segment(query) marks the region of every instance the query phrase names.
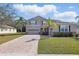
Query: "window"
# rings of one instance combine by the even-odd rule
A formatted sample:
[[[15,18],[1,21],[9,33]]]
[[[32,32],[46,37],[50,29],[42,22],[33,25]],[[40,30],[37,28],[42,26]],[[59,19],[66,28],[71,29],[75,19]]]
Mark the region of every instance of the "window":
[[[35,24],[35,21],[31,21],[31,24]]]
[[[38,21],[37,20],[37,25],[42,25],[42,22]]]
[[[69,26],[67,25],[61,25],[60,28],[60,32],[68,32],[69,30]]]
[[[44,26],[46,23],[44,20],[43,22]]]
[[[59,31],[64,32],[68,32],[68,29],[67,28],[63,28]]]
[[[68,32],[68,30],[69,29],[65,28],[65,32]]]
[[[63,29],[62,27],[61,32],[64,32],[64,28]]]

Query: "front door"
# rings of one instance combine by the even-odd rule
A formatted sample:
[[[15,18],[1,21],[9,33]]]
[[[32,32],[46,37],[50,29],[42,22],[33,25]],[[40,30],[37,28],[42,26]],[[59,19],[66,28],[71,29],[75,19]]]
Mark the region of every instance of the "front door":
[[[41,34],[46,35],[48,35],[49,30],[47,29],[49,28],[41,28]]]

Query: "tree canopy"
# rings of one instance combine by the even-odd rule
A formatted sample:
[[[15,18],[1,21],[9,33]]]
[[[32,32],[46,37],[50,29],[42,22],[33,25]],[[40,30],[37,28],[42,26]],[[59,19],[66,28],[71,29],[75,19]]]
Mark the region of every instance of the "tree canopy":
[[[14,26],[14,20],[13,20],[16,14],[15,15],[15,11],[12,7],[11,8],[9,4],[4,4],[0,5],[0,24],[8,25],[13,26]]]

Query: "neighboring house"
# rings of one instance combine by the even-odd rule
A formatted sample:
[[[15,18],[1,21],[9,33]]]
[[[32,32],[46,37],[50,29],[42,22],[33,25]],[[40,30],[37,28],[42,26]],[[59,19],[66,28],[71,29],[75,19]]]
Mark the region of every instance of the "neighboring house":
[[[16,33],[17,32],[16,28],[10,26],[4,25],[0,25],[0,34],[12,33]]]
[[[44,30],[45,33],[48,33],[48,28],[47,27],[48,25],[46,21],[47,19],[42,18],[44,17],[37,16],[37,17],[29,19],[28,22],[28,24],[26,26],[26,32],[29,34],[40,34],[42,29],[44,29],[41,27],[45,27]],[[74,32],[78,34],[79,34],[79,25],[76,23],[68,22],[64,22],[57,20],[51,20],[54,22],[57,24],[58,24],[58,28],[54,28],[54,27],[50,29],[51,31],[51,33],[56,32]]]

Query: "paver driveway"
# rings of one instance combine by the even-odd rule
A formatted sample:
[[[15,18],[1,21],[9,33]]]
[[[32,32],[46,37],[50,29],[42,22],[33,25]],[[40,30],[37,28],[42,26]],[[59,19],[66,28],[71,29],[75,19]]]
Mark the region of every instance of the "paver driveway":
[[[21,37],[20,37],[6,43],[0,45],[0,55],[37,55],[38,41],[40,39],[40,35],[25,35]]]

